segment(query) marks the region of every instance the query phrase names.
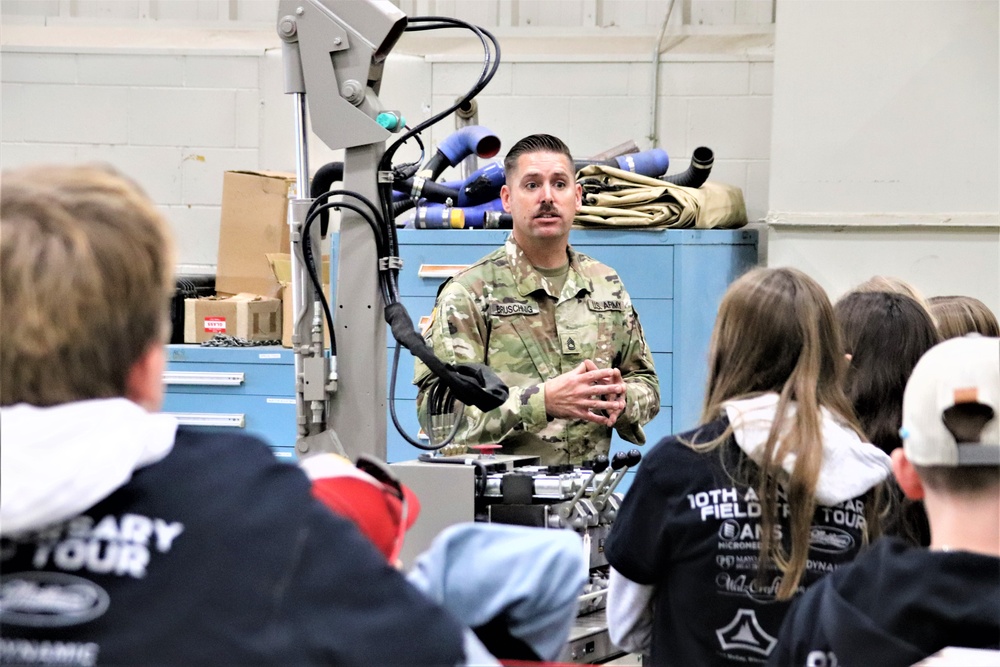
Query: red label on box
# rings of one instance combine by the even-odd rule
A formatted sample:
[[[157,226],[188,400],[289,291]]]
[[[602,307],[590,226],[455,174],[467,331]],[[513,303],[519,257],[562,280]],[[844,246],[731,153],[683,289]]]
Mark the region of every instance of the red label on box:
[[[226,330],[226,320],[222,317],[206,317],[204,320],[204,331],[211,333],[224,333]]]

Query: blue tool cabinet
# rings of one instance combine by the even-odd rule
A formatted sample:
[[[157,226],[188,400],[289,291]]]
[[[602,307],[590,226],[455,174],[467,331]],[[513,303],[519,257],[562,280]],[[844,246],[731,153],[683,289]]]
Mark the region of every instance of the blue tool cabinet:
[[[181,423],[225,431],[235,430],[259,437],[269,444],[277,457],[288,462],[295,461],[294,448],[296,437],[295,412],[294,360],[291,350],[276,346],[233,348],[218,348],[193,345],[174,344],[167,347],[167,369],[163,377],[166,390],[163,412],[175,415]]]
[[[570,235],[574,248],[614,267],[620,274],[632,298],[652,350],[661,388],[661,412],[645,429],[649,445],[667,435],[696,425],[704,395],[707,349],[718,305],[728,284],[758,262],[757,230],[610,230],[574,229]],[[164,411],[178,414],[182,422],[222,429],[237,428],[266,439],[279,457],[294,461],[295,427],[294,360],[291,350],[279,347],[207,348],[191,345],[169,345],[168,354],[167,390]],[[431,313],[439,285],[458,268],[472,263],[504,243],[508,230],[398,230],[400,253],[404,263],[399,280],[400,297],[415,323]],[[406,350],[402,351],[396,389],[396,415],[412,437],[419,433],[415,404],[416,389],[412,384],[413,358]],[[405,442],[388,419],[387,458],[391,462],[414,459],[421,452]],[[392,372],[393,337],[387,332],[388,373]],[[630,449],[632,445],[613,436],[612,452]],[[333,235],[333,258],[337,257],[337,234]],[[335,287],[336,265],[333,261],[332,280]]]

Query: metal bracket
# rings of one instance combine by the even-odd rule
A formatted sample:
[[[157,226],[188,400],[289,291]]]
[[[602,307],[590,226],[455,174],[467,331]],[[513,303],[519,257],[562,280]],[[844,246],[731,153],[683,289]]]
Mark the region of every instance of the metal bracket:
[[[327,399],[326,389],[328,374],[327,358],[319,356],[313,356],[302,359],[302,392],[304,401],[323,401]]]
[[[379,271],[400,270],[403,268],[403,258],[396,256],[392,256],[390,257],[379,258]]]

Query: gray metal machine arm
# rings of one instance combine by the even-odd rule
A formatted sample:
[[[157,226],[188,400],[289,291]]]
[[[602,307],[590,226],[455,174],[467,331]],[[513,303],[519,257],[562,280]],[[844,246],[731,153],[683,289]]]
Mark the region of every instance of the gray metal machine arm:
[[[390,132],[374,120],[383,109],[378,97],[384,60],[406,27],[406,15],[387,0],[280,0],[277,27],[283,46],[286,93],[294,95],[295,105],[297,194],[289,208],[292,260],[293,345],[295,360],[299,456],[320,451],[339,451],[353,460],[363,453],[386,458],[386,352],[384,306],[378,284],[377,247],[372,229],[356,212],[342,210],[335,294],[331,294],[338,357],[328,358],[324,350],[324,319],[317,292],[303,262],[303,229],[310,204],[306,104],[307,98],[313,131],[332,149],[345,149],[343,187],[377,202],[378,164]],[[317,265],[323,248],[318,225],[312,225],[309,234]],[[348,390],[337,393],[338,383]]]
[[[374,120],[382,109],[378,97],[384,60],[406,27],[406,15],[387,0],[281,0],[279,4],[278,32],[284,42],[283,57],[285,65],[286,93],[307,94],[313,130],[330,148],[336,149],[383,143],[390,134]]]

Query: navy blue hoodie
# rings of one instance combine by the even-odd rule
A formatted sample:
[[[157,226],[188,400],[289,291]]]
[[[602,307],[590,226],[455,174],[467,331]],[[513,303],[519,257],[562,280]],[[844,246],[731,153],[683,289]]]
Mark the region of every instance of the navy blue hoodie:
[[[410,585],[350,522],[336,516],[311,497],[309,480],[299,468],[278,462],[262,442],[243,435],[221,435],[180,428],[171,449],[158,460],[133,470],[131,479],[83,511],[58,522],[3,535],[0,552],[0,662],[7,664],[103,665],[110,664],[454,665],[463,661],[463,629],[456,620]]]
[[[877,665],[881,667],[908,666],[949,646],[988,649],[1000,649],[1000,558],[960,551],[934,551],[910,546],[895,538],[882,538],[854,562],[819,581],[796,601],[784,620],[777,647],[768,664],[804,667],[808,665]]]

